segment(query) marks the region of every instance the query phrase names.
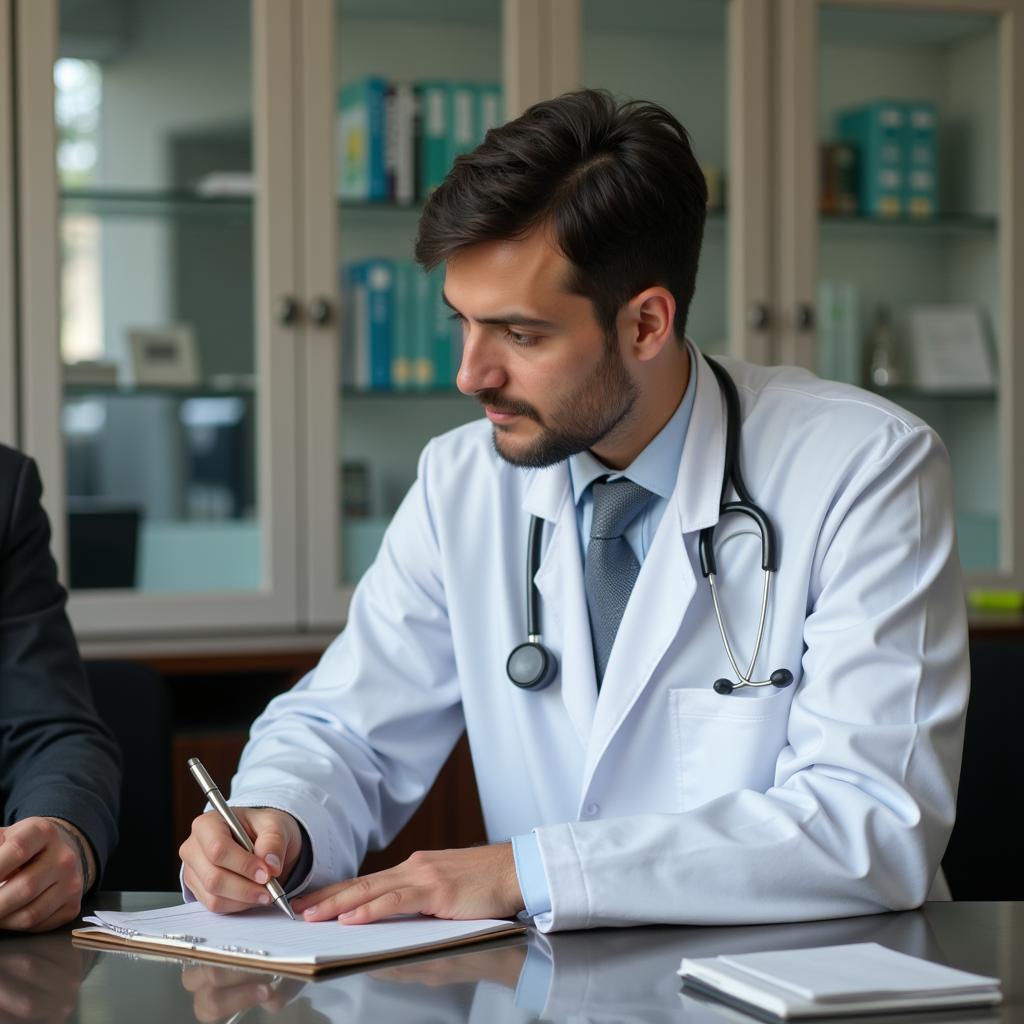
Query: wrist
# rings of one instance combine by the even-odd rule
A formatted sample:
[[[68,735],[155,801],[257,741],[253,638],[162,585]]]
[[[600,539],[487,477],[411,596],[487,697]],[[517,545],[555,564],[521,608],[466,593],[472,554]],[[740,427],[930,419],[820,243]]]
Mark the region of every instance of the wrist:
[[[83,894],[89,891],[96,880],[97,870],[95,858],[89,841],[77,827],[65,819],[46,816],[48,820],[58,827],[67,838],[78,856],[83,880],[82,887]]]

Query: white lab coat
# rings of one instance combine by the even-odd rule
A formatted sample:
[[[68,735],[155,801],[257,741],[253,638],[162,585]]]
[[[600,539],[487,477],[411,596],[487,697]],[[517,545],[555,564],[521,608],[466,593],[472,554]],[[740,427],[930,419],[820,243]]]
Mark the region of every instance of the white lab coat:
[[[488,835],[494,842],[535,829],[553,905],[536,923],[543,930],[654,922],[719,924],[777,922],[909,908],[946,893],[938,868],[953,820],[969,674],[962,584],[955,549],[948,456],[933,431],[882,398],[796,370],[723,361],[739,387],[742,409],[742,467],[748,489],[775,522],[782,551],[757,676],[789,667],[796,684],[716,694],[712,682],[731,674],[697,556],[698,531],[718,520],[724,453],[724,409],[719,385],[695,350],[696,399],[675,487],[626,608],[598,699],[575,511],[566,464],[536,471],[511,467],[495,455],[486,419],[432,440],[421,457],[418,479],[394,518],[375,563],[355,591],[347,628],[297,688],[274,700],[255,725],[233,785],[232,803],[286,808],[301,820],[313,842],[314,864],[303,889],[353,875],[366,849],[389,843],[421,800],[464,727],[468,733]],[[726,620],[741,667],[750,659],[761,599],[760,543],[749,519],[730,515],[717,532],[718,578]],[[543,639],[559,659],[559,678],[544,692],[521,691],[506,679],[506,656],[525,636],[526,538],[531,513],[547,521],[539,572]]]

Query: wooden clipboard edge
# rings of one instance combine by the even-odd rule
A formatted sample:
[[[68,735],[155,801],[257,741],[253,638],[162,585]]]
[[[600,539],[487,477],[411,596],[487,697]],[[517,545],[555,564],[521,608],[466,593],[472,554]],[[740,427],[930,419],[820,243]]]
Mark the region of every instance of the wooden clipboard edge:
[[[369,956],[348,958],[313,964],[300,964],[256,957],[245,957],[198,948],[167,945],[161,942],[124,938],[104,932],[76,928],[71,932],[73,945],[85,948],[124,951],[143,950],[171,958],[209,961],[240,967],[281,974],[293,974],[307,977],[323,972],[384,962],[436,951],[442,951],[526,933],[526,925],[509,923],[508,927],[441,943],[427,943]]]

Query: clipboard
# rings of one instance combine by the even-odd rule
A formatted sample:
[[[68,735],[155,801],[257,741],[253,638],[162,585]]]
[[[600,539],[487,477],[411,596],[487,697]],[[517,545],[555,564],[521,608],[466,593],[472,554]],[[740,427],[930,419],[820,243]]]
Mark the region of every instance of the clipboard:
[[[95,949],[158,954],[306,977],[340,968],[355,967],[419,954],[456,948],[494,939],[524,934],[526,925],[508,920],[452,921],[423,917],[394,918],[368,925],[340,925],[334,921],[315,924],[288,921],[276,908],[259,909],[236,915],[216,915],[195,903],[134,914],[100,912],[85,919],[86,925],[71,932],[75,945]],[[287,947],[288,956],[279,952]]]

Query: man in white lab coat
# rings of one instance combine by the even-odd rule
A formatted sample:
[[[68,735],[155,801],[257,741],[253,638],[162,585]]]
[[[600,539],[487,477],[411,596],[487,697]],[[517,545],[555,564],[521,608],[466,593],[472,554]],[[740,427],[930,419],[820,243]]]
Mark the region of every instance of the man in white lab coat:
[[[457,385],[483,404],[487,418],[431,441],[379,554],[354,594],[347,627],[311,674],[256,721],[230,796],[255,839],[255,856],[235,845],[216,814],[201,815],[181,849],[186,893],[225,913],[266,901],[266,877],[280,876],[307,919],[361,923],[404,911],[452,918],[532,915],[542,930],[655,922],[732,924],[834,917],[912,907],[946,893],[938,867],[953,822],[968,680],[965,614],[954,538],[948,457],[933,431],[882,398],[799,371],[721,360],[739,395],[739,464],[752,497],[774,523],[780,545],[759,657],[750,669],[762,604],[762,549],[750,518],[720,512],[726,461],[726,388],[685,333],[704,224],[706,189],[684,128],[662,108],[587,91],[538,104],[461,159],[424,208],[416,252],[424,267],[445,264],[445,298],[463,327],[464,352]],[[366,849],[387,844],[417,807],[464,727],[468,733],[489,840],[487,847],[420,853],[386,872],[354,878]],[[553,683],[524,689],[508,679],[508,653],[527,640],[528,564],[537,596],[541,642],[558,663]],[[727,654],[698,554],[700,532],[713,526],[718,592],[738,671]],[[526,544],[532,519],[542,531],[536,562]]]

